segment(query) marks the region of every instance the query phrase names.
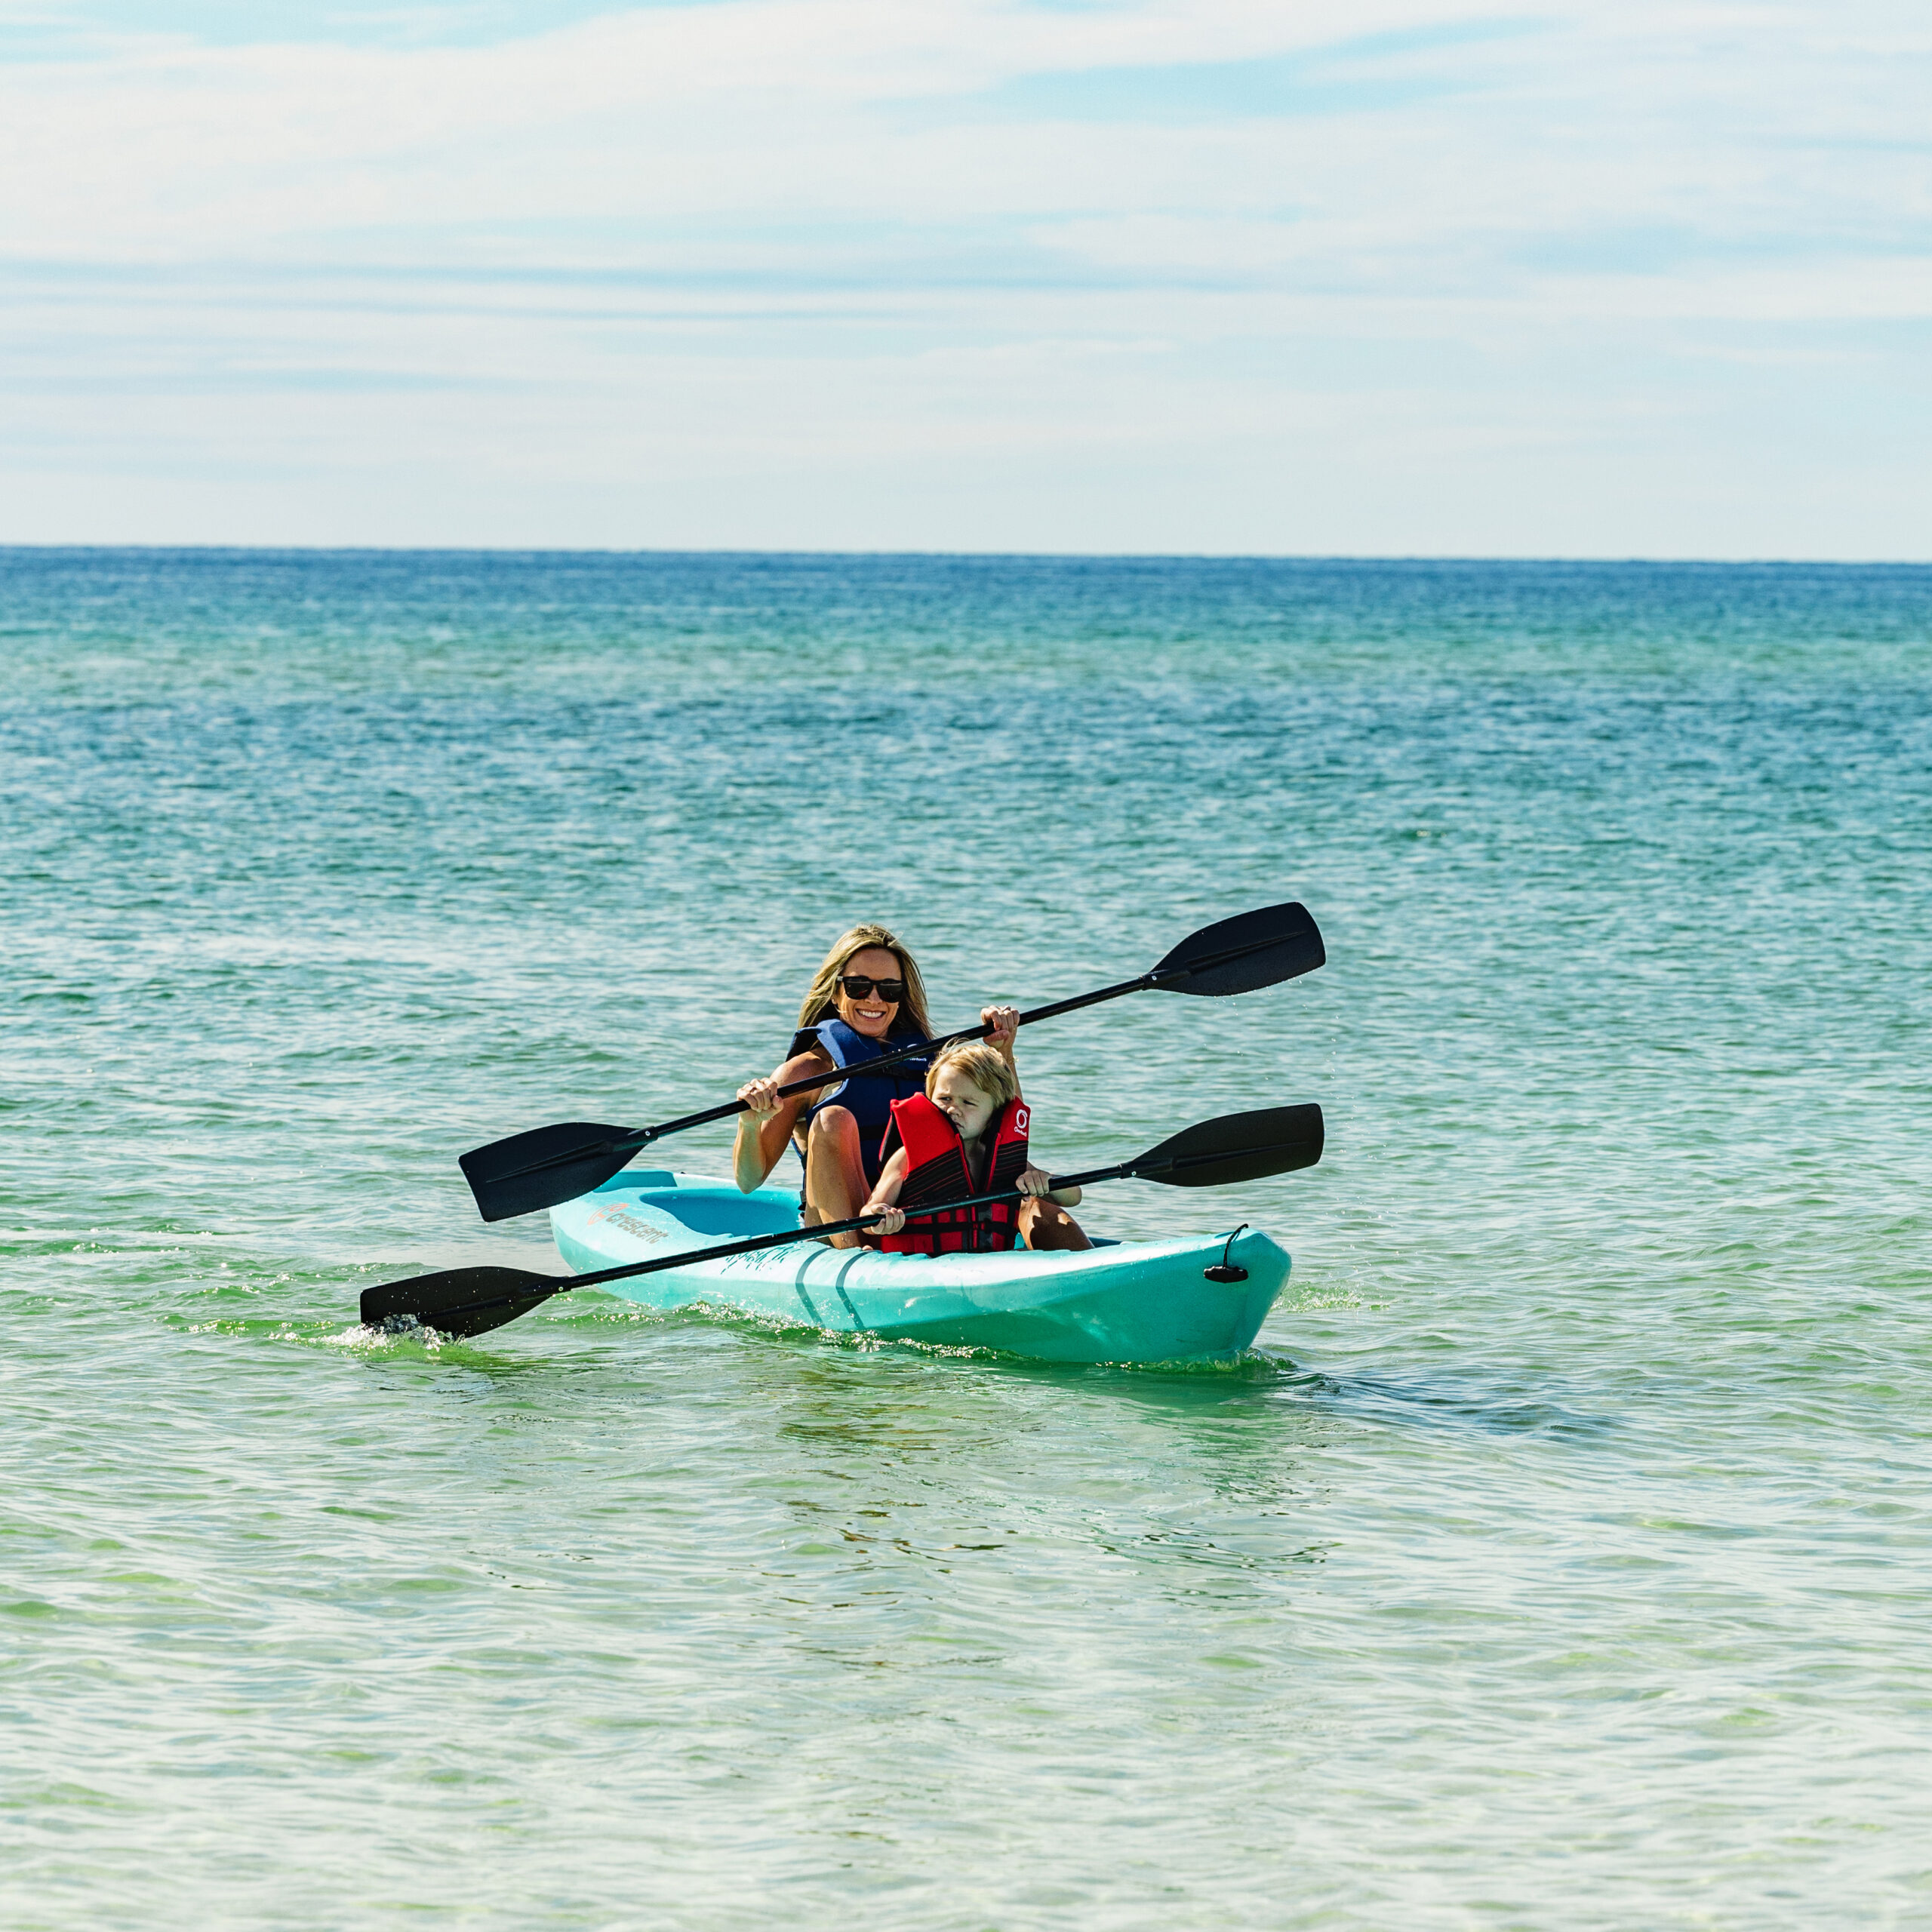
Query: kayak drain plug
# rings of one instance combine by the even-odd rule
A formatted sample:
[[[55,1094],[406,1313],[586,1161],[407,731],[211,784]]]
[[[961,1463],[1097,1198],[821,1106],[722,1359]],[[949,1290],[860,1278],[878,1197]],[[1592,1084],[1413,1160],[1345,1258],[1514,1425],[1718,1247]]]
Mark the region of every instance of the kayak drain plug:
[[[1244,1268],[1230,1264],[1228,1254],[1233,1239],[1250,1224],[1242,1223],[1230,1234],[1224,1247],[1223,1262],[1204,1269],[1204,1279],[1220,1283],[1236,1283],[1249,1279],[1248,1271]]]

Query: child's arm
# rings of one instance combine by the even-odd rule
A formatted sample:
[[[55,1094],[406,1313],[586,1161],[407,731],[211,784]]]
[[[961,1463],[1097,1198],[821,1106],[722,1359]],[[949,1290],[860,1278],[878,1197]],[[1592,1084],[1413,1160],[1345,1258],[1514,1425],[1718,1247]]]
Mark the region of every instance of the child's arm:
[[[895,1204],[909,1168],[906,1151],[901,1146],[885,1162],[879,1179],[860,1213],[866,1214],[884,1211],[870,1232],[878,1235],[895,1235],[903,1229],[906,1218]]]
[[[1050,1192],[1048,1185],[1051,1177],[1044,1170],[1030,1165],[1019,1175],[1016,1184],[1023,1195],[1033,1198],[1043,1197],[1062,1207],[1071,1207],[1081,1202],[1082,1190],[1076,1186]]]

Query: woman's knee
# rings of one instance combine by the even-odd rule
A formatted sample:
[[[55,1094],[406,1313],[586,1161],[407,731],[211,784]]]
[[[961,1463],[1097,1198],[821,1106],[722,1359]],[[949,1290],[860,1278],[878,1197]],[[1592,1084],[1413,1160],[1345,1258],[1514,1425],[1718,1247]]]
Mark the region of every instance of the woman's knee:
[[[1021,1231],[1028,1246],[1035,1250],[1088,1248],[1091,1244],[1078,1224],[1059,1204],[1038,1198],[1026,1203],[1021,1214]]]
[[[848,1109],[835,1104],[823,1107],[814,1114],[807,1129],[808,1143],[843,1144],[857,1137],[857,1124],[855,1117]]]

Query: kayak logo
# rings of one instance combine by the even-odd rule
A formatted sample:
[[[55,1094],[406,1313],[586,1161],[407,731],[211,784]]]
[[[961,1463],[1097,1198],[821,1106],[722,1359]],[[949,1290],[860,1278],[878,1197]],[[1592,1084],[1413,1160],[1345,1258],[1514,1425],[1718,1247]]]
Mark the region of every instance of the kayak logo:
[[[647,1242],[659,1242],[669,1238],[669,1231],[655,1226],[620,1208],[608,1211],[608,1218],[611,1224]]]
[[[1030,1119],[1030,1110],[1023,1104],[1016,1109],[1013,1120],[1013,1131],[1018,1137],[1025,1137],[1029,1134]]]

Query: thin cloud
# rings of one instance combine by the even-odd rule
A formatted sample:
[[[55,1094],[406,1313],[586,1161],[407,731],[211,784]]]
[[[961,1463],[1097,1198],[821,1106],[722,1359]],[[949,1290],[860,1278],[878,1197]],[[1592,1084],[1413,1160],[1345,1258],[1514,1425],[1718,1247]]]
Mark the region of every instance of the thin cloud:
[[[1571,504],[1571,550],[1630,551],[1662,529],[1690,550],[1722,549],[1755,514],[1785,531],[1829,475],[1845,509],[1819,520],[1819,545],[1877,527],[1923,550],[1927,486],[1891,463],[1932,409],[1909,330],[1932,319],[1932,155],[1923,137],[1932,26],[1904,5],[1555,4],[1514,9],[1365,0],[1338,38],[1333,8],[1300,0],[1057,8],[988,0],[737,0],[651,8],[184,6],[161,35],[132,1],[0,10],[0,509],[20,535],[82,510],[35,481],[63,421],[110,475],[193,471],[203,513],[232,464],[234,515],[337,528],[387,450],[414,480],[404,525],[457,541],[531,515],[545,540],[652,541],[679,474],[718,475],[718,505],[694,495],[672,519],[723,513],[717,541],[965,542],[1219,548],[1422,549],[1484,513],[1507,552]],[[1657,507],[1591,462],[1608,423],[1651,451]],[[517,498],[494,453],[540,449],[548,497]],[[277,496],[250,494],[274,449],[309,451],[312,481],[274,457]],[[1860,480],[1838,423],[1863,425],[1869,480]],[[796,479],[816,449],[826,485],[801,509]],[[1300,481],[1324,472],[1359,481],[1323,496]],[[1377,480],[1406,436],[1411,469]],[[1472,498],[1457,448],[1490,479]]]

